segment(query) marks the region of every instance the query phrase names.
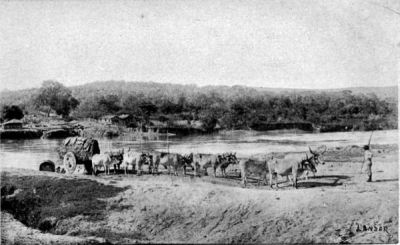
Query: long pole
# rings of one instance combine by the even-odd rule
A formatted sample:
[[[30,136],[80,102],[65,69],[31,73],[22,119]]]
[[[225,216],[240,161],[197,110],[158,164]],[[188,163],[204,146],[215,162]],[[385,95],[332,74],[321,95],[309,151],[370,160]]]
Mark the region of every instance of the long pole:
[[[370,146],[371,141],[372,137],[372,135],[374,131],[372,131],[368,142],[368,146]]]

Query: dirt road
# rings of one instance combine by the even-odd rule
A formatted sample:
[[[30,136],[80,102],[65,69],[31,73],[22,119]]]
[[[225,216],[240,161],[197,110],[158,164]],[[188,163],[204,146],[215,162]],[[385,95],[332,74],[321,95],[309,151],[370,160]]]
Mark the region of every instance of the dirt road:
[[[229,179],[206,177],[200,178],[144,175],[139,177],[119,175],[93,177],[89,176],[72,176],[26,170],[6,169],[2,171],[2,186],[8,184],[22,189],[22,193],[35,192],[44,207],[38,214],[51,213],[48,209],[65,206],[62,210],[63,215],[57,216],[57,212],[52,213],[54,221],[47,232],[38,237],[38,230],[26,227],[2,211],[2,241],[30,241],[40,243],[62,243],[97,242],[129,243],[136,242],[158,242],[223,243],[227,242],[242,243],[275,243],[286,242],[343,243],[398,243],[398,146],[374,146],[373,183],[366,183],[366,174],[360,174],[362,156],[361,147],[352,147],[329,149],[326,155],[326,164],[318,167],[317,175],[313,179],[299,181],[299,189],[294,189],[287,183],[283,183],[278,191],[265,186],[256,187],[256,180],[247,188],[242,188],[233,168]],[[49,194],[45,191],[59,185],[66,186],[60,201],[45,201],[58,193]],[[79,200],[67,194],[81,184],[82,186]],[[75,210],[79,205],[85,209],[92,206],[92,212],[84,212],[80,213]],[[31,226],[41,226],[45,217],[41,217]],[[43,184],[39,179],[46,179],[47,189],[38,187]]]

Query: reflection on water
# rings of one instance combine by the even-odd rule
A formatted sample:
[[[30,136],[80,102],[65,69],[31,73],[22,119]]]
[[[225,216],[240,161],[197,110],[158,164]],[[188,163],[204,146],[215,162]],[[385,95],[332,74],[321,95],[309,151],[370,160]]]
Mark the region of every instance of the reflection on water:
[[[236,152],[239,157],[244,157],[256,154],[265,154],[271,152],[299,152],[306,151],[308,146],[315,147],[322,145],[326,145],[329,147],[351,145],[363,145],[367,143],[372,132],[346,132],[313,134],[307,133],[298,134],[294,133],[258,132],[247,132],[239,131],[225,134],[203,135],[180,137],[169,137],[168,139],[164,136],[140,139],[127,136],[110,139],[100,139],[99,144],[102,152],[117,148],[131,148],[139,151],[156,150],[184,153],[194,152],[209,153]],[[33,140],[1,140],[0,147],[0,168],[5,167],[12,167],[38,169],[37,164],[44,160],[49,159],[55,161],[59,158],[55,149],[61,145],[62,140],[56,140],[37,139]],[[387,130],[385,131],[374,131],[371,144],[398,144],[398,130]]]

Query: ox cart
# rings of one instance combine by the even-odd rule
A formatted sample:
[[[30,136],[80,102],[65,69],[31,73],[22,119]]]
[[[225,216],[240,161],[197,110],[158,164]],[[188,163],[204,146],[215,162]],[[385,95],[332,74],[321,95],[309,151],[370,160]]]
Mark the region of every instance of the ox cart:
[[[59,157],[62,159],[62,165],[66,172],[70,174],[74,173],[77,168],[82,169],[83,167],[84,172],[90,174],[92,171],[92,164],[91,159],[94,154],[99,154],[100,150],[99,145],[97,140],[91,138],[77,137],[69,137],[64,140],[62,145],[57,149]]]

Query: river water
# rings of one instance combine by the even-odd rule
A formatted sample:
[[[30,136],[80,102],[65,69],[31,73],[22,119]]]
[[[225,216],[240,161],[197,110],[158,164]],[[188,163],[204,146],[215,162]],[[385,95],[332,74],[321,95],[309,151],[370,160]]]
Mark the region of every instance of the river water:
[[[308,146],[315,147],[323,145],[330,147],[352,145],[357,145],[361,146],[367,144],[372,132],[347,132],[325,133],[268,132],[228,131],[229,132],[207,135],[198,135],[182,137],[158,137],[138,139],[133,137],[126,136],[109,139],[99,139],[100,148],[102,152],[123,147],[139,150],[156,150],[167,151],[186,154],[191,152],[210,153],[236,152],[238,157],[247,157],[256,154],[264,154],[272,152],[302,152],[307,151]],[[38,164],[44,160],[50,160],[55,161],[59,158],[56,152],[56,148],[62,144],[62,140],[38,139],[32,140],[0,140],[0,169],[6,167],[11,167],[33,169],[38,169]],[[398,144],[398,130],[373,131],[371,144]]]

